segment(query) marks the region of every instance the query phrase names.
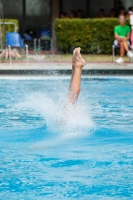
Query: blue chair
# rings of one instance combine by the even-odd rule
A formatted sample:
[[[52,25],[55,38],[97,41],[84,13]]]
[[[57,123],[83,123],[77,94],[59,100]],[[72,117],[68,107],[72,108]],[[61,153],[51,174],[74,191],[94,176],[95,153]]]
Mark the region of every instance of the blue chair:
[[[112,46],[112,62],[115,62],[115,49],[119,49],[120,47],[117,41],[118,40],[114,40],[114,42]],[[128,44],[128,45],[130,49],[130,42],[128,41],[127,40]],[[131,61],[132,63],[132,59],[131,57]]]
[[[19,33],[13,32],[8,32],[6,35],[6,46],[8,47],[9,51],[10,64],[12,62],[11,57],[11,53],[10,55],[11,49],[11,47],[20,48],[26,48],[26,58],[28,63],[28,45],[23,44],[22,39]]]

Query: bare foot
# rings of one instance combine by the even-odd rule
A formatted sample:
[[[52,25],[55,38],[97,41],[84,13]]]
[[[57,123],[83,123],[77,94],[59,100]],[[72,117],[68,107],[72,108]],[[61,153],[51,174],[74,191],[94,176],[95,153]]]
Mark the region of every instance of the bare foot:
[[[80,66],[81,70],[86,64],[85,60],[82,58],[80,51],[80,46],[78,49],[77,47],[74,51],[73,59],[74,61],[74,66],[75,68],[79,68]]]

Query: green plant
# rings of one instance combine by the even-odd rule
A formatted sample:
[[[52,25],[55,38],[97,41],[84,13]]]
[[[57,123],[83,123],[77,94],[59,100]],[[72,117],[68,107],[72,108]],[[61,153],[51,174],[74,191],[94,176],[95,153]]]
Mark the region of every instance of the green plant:
[[[14,27],[13,22],[15,25],[17,29],[16,30],[18,33],[19,29],[19,21],[16,19],[4,19],[4,22],[1,18],[0,20],[2,29],[5,28],[5,32],[14,32]],[[10,23],[11,21],[12,24],[8,25],[8,24],[5,23]]]
[[[80,46],[83,52],[86,53],[97,53],[110,54],[112,51],[112,46],[114,39],[114,27],[119,24],[118,23],[118,19],[114,18],[107,18],[101,19],[95,18],[97,19],[56,19],[55,24],[55,28],[57,40],[57,44],[59,49],[65,52],[69,52],[74,48]]]
[[[5,49],[6,37],[6,33],[9,32],[14,32],[14,31],[18,32],[19,30],[19,21],[16,19],[4,19],[4,22],[1,18],[0,20],[0,24],[1,22],[0,27],[1,25],[0,32],[0,36],[2,39],[2,44],[1,48],[4,47]],[[11,24],[8,24],[9,23]]]

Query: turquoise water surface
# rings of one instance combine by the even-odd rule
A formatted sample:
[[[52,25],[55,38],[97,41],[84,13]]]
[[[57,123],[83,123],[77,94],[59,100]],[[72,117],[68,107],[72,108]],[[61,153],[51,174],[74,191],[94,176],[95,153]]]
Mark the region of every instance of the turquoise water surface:
[[[0,199],[21,200],[35,199],[40,200],[49,199],[58,200],[62,199],[101,200],[133,199],[133,78],[91,78],[87,77],[82,79],[81,92],[77,105],[73,108],[69,105],[66,111],[64,107],[67,95],[70,80],[69,77],[48,77],[41,80],[0,80]]]

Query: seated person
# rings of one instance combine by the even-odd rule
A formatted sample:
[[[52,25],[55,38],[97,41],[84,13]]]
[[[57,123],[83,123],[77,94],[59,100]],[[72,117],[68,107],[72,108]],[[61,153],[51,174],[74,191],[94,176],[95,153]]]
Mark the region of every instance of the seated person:
[[[66,16],[66,17],[70,18],[74,18],[75,16],[75,11],[74,10],[70,10]]]
[[[59,16],[62,20],[63,19],[66,18],[66,14],[63,12],[61,12]]]
[[[76,14],[76,17],[79,18],[83,18],[83,11],[80,9],[79,9]]]
[[[114,8],[113,7],[110,11],[110,16],[111,18],[115,18],[116,16],[116,12]]]
[[[11,49],[10,53],[8,49],[3,50],[2,55],[2,57],[6,59],[6,60],[11,56],[13,58],[17,58],[15,59],[20,58],[21,58],[21,56],[18,52],[17,49],[13,48],[15,49]]]
[[[122,6],[119,10],[119,15],[122,15],[120,14],[125,15],[126,15],[126,11],[124,7]]]
[[[105,11],[102,7],[99,11],[99,15],[96,17],[100,18],[104,18],[105,16]]]
[[[132,56],[133,58],[133,54],[130,50],[129,52],[129,44],[130,44],[128,40],[130,39],[130,28],[129,26],[125,24],[125,15],[121,14],[119,16],[119,21],[120,25],[116,26],[114,30],[114,34],[115,40],[114,44],[115,46],[119,46],[120,48],[120,58],[119,58],[115,61],[118,63],[123,63],[124,61],[123,56],[124,58],[125,52],[127,52],[127,56],[131,58]]]

